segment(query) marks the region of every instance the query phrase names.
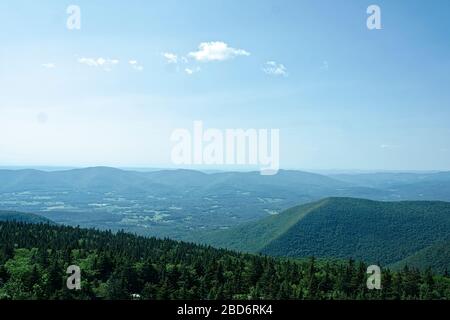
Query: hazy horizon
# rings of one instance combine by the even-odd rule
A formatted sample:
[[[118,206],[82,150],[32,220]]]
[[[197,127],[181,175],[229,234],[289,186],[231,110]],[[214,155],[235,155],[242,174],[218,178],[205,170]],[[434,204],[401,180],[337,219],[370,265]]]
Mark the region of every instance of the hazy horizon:
[[[148,166],[150,167],[108,166],[32,166],[0,165],[0,170],[34,170],[51,172],[73,170],[97,168],[109,168],[127,171],[139,171],[146,172],[172,170],[188,170],[206,173],[237,172],[259,172],[258,168],[239,167],[235,168],[211,167],[207,166],[199,167],[178,167],[174,166],[162,167],[156,167]],[[391,169],[393,170],[373,169],[372,170],[366,169],[321,169],[299,168],[280,168],[280,171],[298,171],[321,174],[325,175],[332,174],[350,174],[383,173],[430,173],[449,172],[450,170],[399,170]]]

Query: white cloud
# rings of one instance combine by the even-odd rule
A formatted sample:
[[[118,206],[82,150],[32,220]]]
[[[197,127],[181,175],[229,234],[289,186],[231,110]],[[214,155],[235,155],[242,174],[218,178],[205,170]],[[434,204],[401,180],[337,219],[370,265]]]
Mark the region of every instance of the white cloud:
[[[42,67],[49,69],[53,69],[57,67],[56,66],[54,63],[44,63],[46,64],[42,64]]]
[[[131,60],[130,59],[129,64],[134,70],[139,71],[140,71],[140,72],[144,70],[144,67],[143,66],[139,64],[137,60]]]
[[[234,58],[238,56],[249,56],[250,53],[242,49],[238,49],[230,47],[224,42],[217,41],[215,42],[204,42],[199,45],[199,50],[194,52],[189,52],[189,57],[190,57],[198,61],[223,61],[228,60]]]
[[[107,71],[111,70],[112,67],[118,64],[119,64],[119,60],[99,57],[100,58],[86,58],[82,57],[84,58],[79,58],[78,61],[81,65],[82,64],[92,67],[101,68]]]
[[[198,67],[194,67],[196,68],[185,68],[185,73],[189,75],[193,75],[195,73],[199,72],[201,69]]]
[[[262,69],[266,74],[274,76],[288,76],[287,69],[283,64],[280,64],[274,61],[269,61],[265,63],[263,69]]]
[[[178,62],[178,56],[176,54],[168,52],[162,54],[166,60],[167,63],[170,64],[177,64]]]
[[[90,66],[97,67],[98,65],[97,60],[92,58],[82,58],[78,59],[78,62],[82,64],[84,64]]]

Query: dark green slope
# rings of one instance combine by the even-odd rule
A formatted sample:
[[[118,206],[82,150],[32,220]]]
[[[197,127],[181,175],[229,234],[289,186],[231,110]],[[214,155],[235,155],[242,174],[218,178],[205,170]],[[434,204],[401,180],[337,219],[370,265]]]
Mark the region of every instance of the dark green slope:
[[[450,203],[440,202],[379,202],[359,199],[339,198],[330,198],[319,207],[306,216],[281,236],[266,245],[261,251],[267,254],[289,256],[304,256],[315,255],[319,257],[329,257],[344,258],[351,257],[373,263],[389,264],[400,260],[438,241],[448,238],[450,233]]]
[[[14,211],[0,211],[0,221],[14,221],[18,222],[35,223],[53,223],[51,220],[35,214],[18,212]]]
[[[369,290],[366,285],[367,277],[367,263],[354,261],[286,260],[239,253],[164,239],[146,238],[120,232],[115,233],[44,224],[27,224],[12,222],[0,222],[0,300],[64,300],[83,299],[123,300],[134,299],[138,294],[142,299],[157,300],[182,300],[281,299],[327,299],[331,300],[350,299],[450,299],[450,278],[425,272],[405,271],[399,272],[384,271],[393,280],[383,284],[383,290]],[[66,271],[68,265],[79,265],[82,269],[82,290],[68,290],[66,286],[67,276]]]
[[[227,230],[215,231],[194,235],[192,240],[209,244],[215,246],[241,251],[252,252],[258,252],[264,248],[267,244],[281,236],[302,219],[306,215],[321,205],[323,201],[311,203],[288,209],[281,214],[271,216],[261,220],[256,223],[249,223],[233,228]]]
[[[435,244],[419,251],[403,260],[394,264],[390,266],[391,269],[396,270],[402,270],[406,265],[411,268],[415,268],[420,270],[424,270],[430,267],[433,271],[439,273],[450,272],[450,241],[443,241]]]
[[[360,199],[346,198],[329,198],[312,204],[304,205],[290,209],[279,215],[270,217],[260,221],[229,230],[209,234],[203,237],[201,241],[215,245],[245,251],[259,252],[275,256],[300,257],[314,256],[328,258],[349,258],[360,259],[372,263],[381,263],[385,265],[399,261],[441,240],[450,238],[450,203],[442,202],[380,202]]]

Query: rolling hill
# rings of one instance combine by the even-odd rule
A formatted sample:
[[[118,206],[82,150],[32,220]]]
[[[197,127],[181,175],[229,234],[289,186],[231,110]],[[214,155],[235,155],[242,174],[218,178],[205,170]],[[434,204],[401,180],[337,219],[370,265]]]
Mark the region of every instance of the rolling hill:
[[[183,240],[196,230],[210,230],[234,226],[278,213],[292,206],[317,200],[329,196],[349,196],[385,198],[388,194],[381,190],[357,186],[322,175],[298,171],[281,171],[275,176],[263,176],[258,172],[223,172],[206,174],[202,172],[190,170],[163,170],[147,172],[131,171],[105,167],[88,168],[48,172],[36,170],[0,170],[0,210],[13,210],[38,213],[58,223],[103,229],[124,230],[150,236],[168,237]]]
[[[440,273],[450,272],[450,241],[442,241],[425,248],[402,260],[390,266],[394,270],[402,270],[406,266],[412,268],[416,268],[422,270],[430,268],[435,272]]]
[[[199,241],[213,245],[242,251],[257,252],[274,256],[299,257],[315,256],[322,258],[351,258],[358,259],[371,263],[392,264],[400,261],[440,241],[450,239],[450,203],[426,201],[384,202],[350,198],[328,198],[320,201],[291,208],[280,214],[263,219],[255,223],[250,223],[227,230],[205,233],[198,236]]]
[[[231,228],[275,215],[294,206],[310,203],[328,197],[348,197],[387,201],[408,200],[450,200],[450,173],[390,173],[351,175],[325,175],[293,170],[280,170],[277,175],[263,176],[258,172],[225,172],[207,173],[191,170],[132,171],[106,167],[89,168],[55,171],[23,170],[0,170],[0,210],[11,210],[36,213],[58,223],[99,229],[124,230],[142,235],[174,238],[180,240],[190,240],[193,233]]]
[[[398,173],[392,172],[382,172],[380,173],[352,174],[338,174],[330,175],[332,178],[356,185],[371,188],[383,190],[389,193],[392,200],[427,200],[450,201],[450,172],[414,173],[403,172]]]
[[[41,216],[35,214],[18,212],[14,211],[0,211],[0,222],[11,221],[19,222],[32,223],[48,223],[52,224],[54,223],[50,220]]]

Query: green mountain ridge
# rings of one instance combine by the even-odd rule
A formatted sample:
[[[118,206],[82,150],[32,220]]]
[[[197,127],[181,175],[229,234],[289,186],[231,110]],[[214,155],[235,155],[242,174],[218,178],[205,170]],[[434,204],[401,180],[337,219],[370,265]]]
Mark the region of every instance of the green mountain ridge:
[[[342,259],[353,258],[376,264],[389,265],[400,261],[438,242],[450,239],[450,203],[435,201],[416,201],[386,202],[349,198],[327,198],[320,201],[291,208],[280,214],[263,219],[255,223],[250,223],[226,230],[206,233],[198,236],[198,241],[216,246],[247,252],[257,252],[269,255],[301,258],[311,256]]]
[[[34,214],[30,213],[26,213],[14,211],[0,211],[0,222],[13,221],[17,222],[32,223],[44,223],[55,224],[51,220],[41,216]]]

